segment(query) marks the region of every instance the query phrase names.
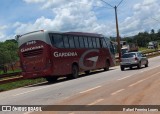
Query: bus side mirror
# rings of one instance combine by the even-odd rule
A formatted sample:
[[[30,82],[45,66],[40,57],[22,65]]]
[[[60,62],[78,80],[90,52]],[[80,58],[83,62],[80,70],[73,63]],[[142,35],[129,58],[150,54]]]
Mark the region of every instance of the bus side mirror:
[[[21,36],[22,35],[16,35],[15,38],[16,41],[18,41]]]
[[[116,50],[115,45],[111,42],[112,49],[111,47],[112,51],[113,52],[111,53],[116,54]]]

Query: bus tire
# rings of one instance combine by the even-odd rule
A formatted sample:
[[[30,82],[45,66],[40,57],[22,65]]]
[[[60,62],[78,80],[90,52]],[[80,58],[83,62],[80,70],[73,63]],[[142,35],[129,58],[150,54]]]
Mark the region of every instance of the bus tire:
[[[59,77],[46,77],[45,79],[50,83],[56,82],[58,78]]]
[[[72,78],[74,79],[78,78],[79,74],[79,70],[78,66],[74,64],[72,67]]]
[[[84,72],[86,73],[84,74],[87,74],[87,76],[90,72],[90,70],[88,70]]]
[[[128,67],[131,69],[129,70],[132,70],[132,66]]]
[[[107,60],[105,64],[104,72],[105,71],[109,71],[109,61]]]

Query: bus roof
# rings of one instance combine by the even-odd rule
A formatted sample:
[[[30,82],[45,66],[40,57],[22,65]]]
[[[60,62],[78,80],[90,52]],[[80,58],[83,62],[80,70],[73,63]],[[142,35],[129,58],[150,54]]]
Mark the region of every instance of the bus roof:
[[[34,31],[26,33],[21,35],[17,35],[18,37],[19,38],[26,35],[33,34],[39,32],[52,33],[62,34],[75,35],[89,36],[98,37],[105,37],[101,34],[94,33],[80,32],[59,32],[55,31],[41,30],[37,30],[39,31]]]
[[[64,34],[76,35],[80,35],[84,36],[82,35],[87,36],[100,37],[105,37],[101,34],[93,33],[81,32],[64,32]]]

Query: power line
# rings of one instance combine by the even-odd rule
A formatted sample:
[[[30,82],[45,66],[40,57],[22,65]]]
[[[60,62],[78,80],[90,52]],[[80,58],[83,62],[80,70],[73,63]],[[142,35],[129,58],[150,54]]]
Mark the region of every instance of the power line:
[[[73,2],[76,4],[81,4],[86,6],[90,6],[94,8],[95,7],[99,8],[103,8],[112,9],[108,7],[103,5],[103,6],[94,5],[90,5],[82,2]],[[63,7],[57,9],[67,9],[65,7],[61,8]]]
[[[101,1],[113,8],[114,8],[112,5],[107,2],[103,0],[99,0]],[[116,7],[117,7],[125,0],[121,0]]]
[[[113,8],[114,8],[115,12],[116,25],[117,37],[118,48],[119,56],[119,61],[121,58],[121,50],[120,41],[119,30],[118,23],[117,10],[118,6],[124,1],[122,0],[121,0],[117,6],[115,4],[115,7],[114,7],[110,4],[103,0],[99,0],[101,1],[107,5]]]
[[[113,8],[114,8],[112,5],[103,0],[99,0],[101,1]]]
[[[100,8],[106,8],[111,9],[105,6],[92,5],[89,5],[85,3],[81,2],[73,2],[76,4],[83,4],[87,6],[90,6]]]
[[[160,23],[160,21],[159,20],[152,17],[151,16],[152,19]]]
[[[108,7],[103,6],[94,6],[92,7],[102,8],[113,9]]]
[[[121,0],[117,6],[118,7],[124,0]]]

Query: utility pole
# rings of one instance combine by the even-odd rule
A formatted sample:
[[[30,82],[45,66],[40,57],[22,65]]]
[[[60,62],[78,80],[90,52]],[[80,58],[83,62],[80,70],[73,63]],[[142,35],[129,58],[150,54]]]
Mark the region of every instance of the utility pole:
[[[113,8],[114,8],[115,12],[116,26],[117,38],[116,39],[118,46],[119,60],[120,62],[121,56],[121,47],[120,42],[119,29],[118,22],[117,9],[119,5],[124,1],[122,0],[120,1],[118,5],[114,7],[110,4],[103,0],[100,0],[103,2],[107,5]]]
[[[118,23],[117,10],[117,6],[114,7],[115,11],[115,14],[116,24],[117,38],[118,47],[119,57],[119,61],[121,57],[121,47],[120,42],[119,29]]]

